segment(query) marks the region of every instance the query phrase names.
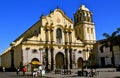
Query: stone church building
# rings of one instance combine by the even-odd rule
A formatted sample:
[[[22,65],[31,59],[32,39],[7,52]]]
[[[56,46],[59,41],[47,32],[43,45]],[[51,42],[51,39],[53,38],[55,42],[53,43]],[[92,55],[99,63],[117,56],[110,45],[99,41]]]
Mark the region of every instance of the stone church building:
[[[84,6],[86,5],[81,5],[79,9],[75,12],[74,17],[74,21],[73,21],[65,15],[65,14],[61,9],[57,8],[53,11],[50,12],[47,16],[41,15],[40,19],[27,30],[11,43],[9,47],[5,50],[1,56],[1,66],[3,66],[7,68],[14,68],[18,66],[26,66],[26,67],[28,71],[32,70],[32,66],[33,67],[31,63],[35,61],[35,63],[37,63],[43,66],[46,70],[51,69],[49,70],[59,69],[63,68],[63,67],[67,69],[82,68],[84,64],[83,63],[88,60],[89,56],[89,52],[92,51],[93,47],[93,45],[96,41],[95,28],[94,23],[92,19],[92,13]]]

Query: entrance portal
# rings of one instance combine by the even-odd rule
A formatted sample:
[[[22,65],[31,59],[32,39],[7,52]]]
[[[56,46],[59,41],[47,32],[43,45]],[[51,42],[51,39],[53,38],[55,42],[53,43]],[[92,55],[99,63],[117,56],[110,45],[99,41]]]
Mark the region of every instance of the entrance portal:
[[[59,52],[60,53],[57,53],[55,58],[56,64],[56,69],[61,69],[63,67],[64,63],[64,55],[63,54]]]
[[[38,68],[41,64],[37,58],[33,58],[31,62],[31,70],[34,71],[34,70],[38,70]]]
[[[83,67],[83,59],[80,57],[77,62],[78,64],[78,68],[82,69]]]

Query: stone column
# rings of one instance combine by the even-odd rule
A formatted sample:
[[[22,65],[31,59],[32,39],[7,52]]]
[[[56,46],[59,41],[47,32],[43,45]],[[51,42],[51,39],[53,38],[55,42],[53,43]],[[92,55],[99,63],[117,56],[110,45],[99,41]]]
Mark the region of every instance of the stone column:
[[[50,47],[51,57],[51,70],[54,70],[54,56],[53,49],[54,51],[53,46],[53,40],[54,42],[53,38],[54,40],[53,35],[53,30],[51,25],[50,32],[50,41],[51,43]]]
[[[48,71],[48,64],[49,66],[48,57],[48,39],[49,41],[48,36],[49,38],[48,34],[48,30],[46,26],[45,33],[45,41],[46,39],[45,44],[45,50],[46,56],[45,57],[46,63],[45,70]]]
[[[48,47],[45,48],[46,58],[45,56],[46,64],[45,69],[47,72],[48,68],[48,63],[49,65],[48,60]]]
[[[70,48],[69,51],[69,58],[70,60],[69,59],[70,63],[70,69],[72,69],[72,48]]]
[[[65,34],[65,46],[68,42],[68,38],[66,30],[64,34]]]
[[[53,50],[55,49],[51,48],[50,50],[51,54],[51,70],[54,70],[54,55]]]
[[[65,52],[65,68],[68,69],[68,49],[66,47]]]
[[[48,29],[46,29],[45,31],[45,35],[46,39],[45,37],[46,41],[46,45],[47,44],[49,40]]]
[[[50,39],[52,45],[54,40],[53,34],[53,30],[50,30]]]

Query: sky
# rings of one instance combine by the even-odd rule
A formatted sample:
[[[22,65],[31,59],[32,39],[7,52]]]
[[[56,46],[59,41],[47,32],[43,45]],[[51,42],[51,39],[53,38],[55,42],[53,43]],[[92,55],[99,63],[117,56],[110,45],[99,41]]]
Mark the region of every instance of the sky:
[[[40,19],[41,14],[48,15],[50,12],[50,10],[54,10],[58,7],[65,12],[66,16],[73,19],[73,14],[78,10],[82,3],[83,4],[93,13],[93,20],[95,24],[96,40],[99,40],[104,39],[103,34],[103,33],[107,33],[110,34],[116,30],[116,29],[120,27],[120,0],[0,0],[0,37],[0,54],[3,53],[4,50],[10,46],[11,42],[12,42],[22,34],[35,23]]]

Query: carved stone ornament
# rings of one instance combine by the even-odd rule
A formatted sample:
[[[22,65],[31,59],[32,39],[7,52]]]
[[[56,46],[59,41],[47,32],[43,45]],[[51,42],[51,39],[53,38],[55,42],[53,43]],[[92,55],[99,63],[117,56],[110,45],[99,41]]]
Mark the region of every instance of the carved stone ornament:
[[[60,18],[58,16],[56,21],[58,22],[56,23],[60,23]]]

